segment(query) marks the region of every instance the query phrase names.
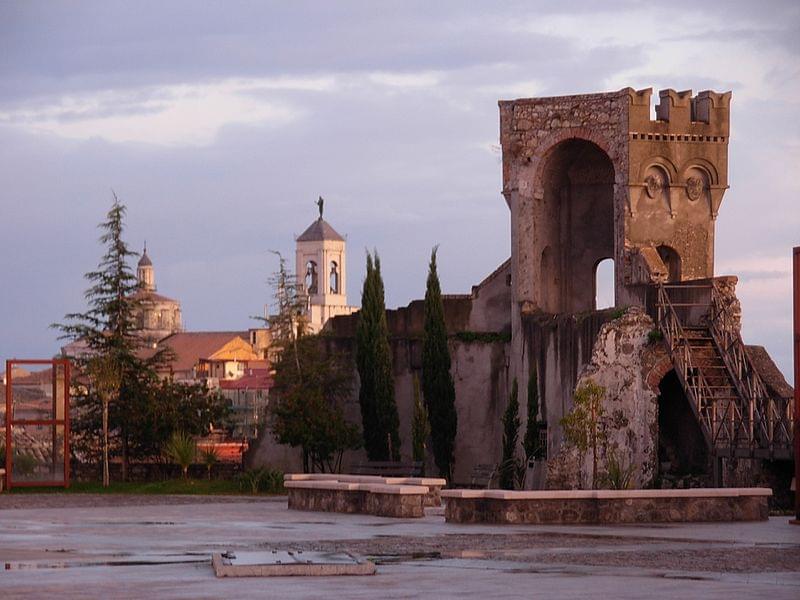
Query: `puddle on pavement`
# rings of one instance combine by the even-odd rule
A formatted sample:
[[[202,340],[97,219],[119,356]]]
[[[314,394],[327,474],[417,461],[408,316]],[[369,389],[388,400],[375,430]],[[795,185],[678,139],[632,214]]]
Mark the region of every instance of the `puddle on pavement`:
[[[389,554],[372,554],[368,555],[368,559],[378,565],[394,564],[412,561],[425,561],[438,560],[442,558],[441,552],[420,552]]]
[[[169,521],[92,521],[91,525],[117,525],[150,526],[166,526],[182,525],[185,523],[181,523]]]
[[[68,561],[8,561],[4,563],[4,570],[23,570],[56,569],[119,566],[155,566],[177,564],[211,563],[210,555],[201,553],[185,553],[181,554],[159,555],[132,555],[118,554],[107,556],[103,558]]]

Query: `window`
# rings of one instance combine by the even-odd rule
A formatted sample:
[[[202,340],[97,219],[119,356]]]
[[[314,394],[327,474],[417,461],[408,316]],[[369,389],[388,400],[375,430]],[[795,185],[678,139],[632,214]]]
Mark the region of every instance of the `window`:
[[[608,258],[600,261],[595,268],[595,309],[600,310],[615,306],[614,264],[613,259]]]

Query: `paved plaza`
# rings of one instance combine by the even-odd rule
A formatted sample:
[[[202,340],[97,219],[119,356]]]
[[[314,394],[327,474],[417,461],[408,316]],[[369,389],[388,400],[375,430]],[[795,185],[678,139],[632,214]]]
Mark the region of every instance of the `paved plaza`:
[[[445,524],[441,509],[430,510],[424,519],[391,519],[367,516],[287,511],[285,497],[261,498],[235,497],[100,496],[69,494],[15,495],[0,495],[0,558],[5,568],[0,581],[0,596],[7,598],[36,598],[56,595],[60,598],[411,598],[527,598],[548,596],[562,598],[642,598],[646,597],[795,599],[800,597],[800,527],[789,526],[787,516],[765,522],[726,524],[667,524],[632,526],[494,526]],[[377,575],[362,577],[214,578],[209,555],[221,551],[264,551],[276,549],[350,551],[366,555],[378,563]]]

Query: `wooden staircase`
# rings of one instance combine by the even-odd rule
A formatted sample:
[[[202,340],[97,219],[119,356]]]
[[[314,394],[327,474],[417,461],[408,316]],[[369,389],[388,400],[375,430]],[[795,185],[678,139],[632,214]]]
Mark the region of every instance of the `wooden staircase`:
[[[792,413],[790,403],[773,399],[749,359],[733,314],[731,302],[713,280],[708,283],[657,284],[656,317],[678,376],[712,454],[718,457],[769,458],[790,458],[792,454]]]

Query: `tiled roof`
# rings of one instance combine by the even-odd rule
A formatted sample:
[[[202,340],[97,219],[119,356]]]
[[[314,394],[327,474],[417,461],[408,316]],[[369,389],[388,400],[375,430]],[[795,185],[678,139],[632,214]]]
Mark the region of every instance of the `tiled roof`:
[[[169,336],[159,342],[159,347],[169,347],[175,354],[175,359],[170,365],[173,371],[190,371],[201,358],[207,358],[211,356],[236,337],[248,342],[248,331],[229,331],[227,332],[179,332]]]
[[[139,289],[133,294],[133,298],[141,302],[166,302],[178,304],[177,300],[164,296],[155,292],[143,289]]]
[[[248,369],[242,377],[232,380],[220,380],[219,385],[221,389],[268,389],[272,387],[273,381],[267,369]]]
[[[783,398],[791,398],[794,393],[794,389],[787,381],[764,347],[755,345],[747,345],[746,348],[747,353],[755,368],[768,388],[774,393]]]
[[[345,241],[343,237],[334,230],[330,224],[320,217],[309,226],[296,240],[300,242],[307,241],[321,241],[325,240],[340,241]]]
[[[152,262],[147,253],[146,249],[145,249],[139,261],[138,260],[138,265],[139,267],[146,266],[152,266]]]

